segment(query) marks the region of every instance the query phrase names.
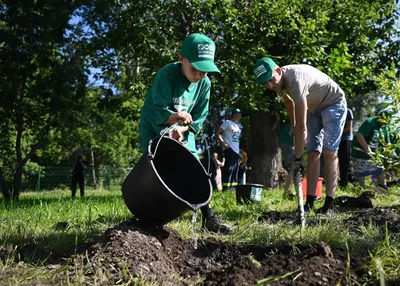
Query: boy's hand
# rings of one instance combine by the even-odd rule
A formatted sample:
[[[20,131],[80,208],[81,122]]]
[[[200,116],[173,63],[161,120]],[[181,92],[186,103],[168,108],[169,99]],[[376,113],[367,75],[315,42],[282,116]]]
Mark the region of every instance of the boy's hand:
[[[190,125],[193,122],[191,114],[187,112],[181,111],[183,112],[178,112],[174,114],[175,116],[175,120],[176,124],[178,121],[181,125],[186,126]]]
[[[180,142],[182,142],[183,136],[184,138],[183,134],[188,130],[188,126],[182,126],[178,127],[174,130],[170,132],[170,137]]]

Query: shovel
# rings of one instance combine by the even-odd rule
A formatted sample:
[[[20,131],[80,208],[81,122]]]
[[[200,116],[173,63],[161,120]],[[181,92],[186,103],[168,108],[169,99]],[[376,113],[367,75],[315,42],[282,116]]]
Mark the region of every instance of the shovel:
[[[295,175],[295,184],[296,194],[298,201],[298,210],[299,220],[301,224],[301,227],[304,228],[306,223],[305,216],[303,199],[302,182],[302,177],[300,169]]]

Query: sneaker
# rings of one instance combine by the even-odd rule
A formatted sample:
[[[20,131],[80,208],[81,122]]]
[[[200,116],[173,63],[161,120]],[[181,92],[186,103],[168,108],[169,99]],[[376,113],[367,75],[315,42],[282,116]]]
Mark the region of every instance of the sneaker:
[[[304,204],[303,209],[304,209],[304,213],[307,214],[311,210],[308,204],[306,204],[308,203]],[[298,212],[300,212],[299,207],[297,208]]]
[[[286,192],[286,190],[283,194],[283,199],[288,200],[293,200],[297,197],[292,193],[290,192]]]
[[[228,234],[233,233],[233,227],[230,226],[220,219],[219,216],[214,214],[214,215],[211,216],[207,218],[203,222],[202,228],[208,230],[206,231],[224,234]]]
[[[335,215],[335,211],[333,207],[334,206],[329,207],[325,206],[323,206],[315,212],[317,213],[315,214],[328,216],[330,217]]]

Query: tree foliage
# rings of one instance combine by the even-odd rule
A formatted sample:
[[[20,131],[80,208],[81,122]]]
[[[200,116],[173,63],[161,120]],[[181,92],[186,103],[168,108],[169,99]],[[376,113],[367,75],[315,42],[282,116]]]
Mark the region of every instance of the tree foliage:
[[[223,74],[210,75],[213,84],[210,113],[204,129],[208,141],[214,145],[213,134],[226,110],[239,106],[248,118],[244,119],[245,133],[250,135],[248,152],[257,170],[254,180],[271,187],[276,186],[279,161],[277,138],[281,122],[286,119],[283,105],[274,94],[266,92],[256,85],[251,69],[256,59],[265,56],[273,56],[279,65],[304,63],[313,65],[330,75],[345,90],[348,102],[354,106],[356,116],[377,102],[376,83],[373,79],[380,71],[388,68],[393,61],[398,72],[400,36],[395,24],[399,12],[395,0],[350,0],[345,2],[336,0],[277,0],[273,1],[189,0],[92,0],[47,2],[41,1],[2,0],[0,10],[0,38],[5,39],[0,45],[0,72],[3,76],[0,83],[0,115],[3,119],[0,123],[0,165],[6,187],[1,187],[4,195],[17,197],[23,167],[30,158],[41,164],[66,164],[76,152],[93,152],[97,164],[117,165],[134,164],[140,155],[138,132],[139,114],[145,96],[158,69],[175,60],[183,39],[191,32],[201,32],[211,37],[217,44],[216,62]],[[88,85],[89,66],[101,71],[93,77],[104,84]]]

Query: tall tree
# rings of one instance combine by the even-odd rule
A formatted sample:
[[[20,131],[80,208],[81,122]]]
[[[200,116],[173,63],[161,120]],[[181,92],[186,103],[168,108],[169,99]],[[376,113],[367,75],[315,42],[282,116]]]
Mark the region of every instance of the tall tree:
[[[23,167],[38,149],[47,144],[51,130],[60,128],[73,122],[70,111],[78,108],[85,93],[85,86],[87,78],[84,73],[84,63],[79,46],[69,37],[72,27],[69,23],[74,10],[81,5],[80,1],[59,1],[55,3],[44,1],[2,0],[0,10],[0,38],[6,39],[0,46],[0,71],[1,76],[0,87],[1,100],[0,117],[7,119],[1,121],[0,135],[3,152],[0,163],[4,177],[7,183],[3,185],[1,191],[6,199],[15,199],[19,197]]]
[[[104,76],[106,80],[114,81],[118,78],[136,90],[135,100],[142,100],[157,70],[174,59],[181,42],[189,32],[202,32],[213,38],[217,45],[216,61],[223,74],[210,77],[213,84],[212,105],[224,108],[235,105],[249,111],[251,124],[253,168],[256,172],[252,179],[269,187],[276,187],[278,182],[279,151],[277,145],[278,122],[283,118],[283,105],[277,100],[275,95],[266,93],[256,85],[251,69],[256,59],[263,56],[273,56],[280,65],[299,63],[311,64],[329,74],[345,91],[351,103],[353,95],[364,94],[375,89],[372,77],[381,68],[387,66],[388,60],[399,56],[397,30],[393,28],[397,8],[395,1],[377,0],[359,1],[318,0],[232,1],[224,0],[160,1],[156,0],[142,1],[130,1],[126,0],[110,1],[103,0],[85,9],[84,17],[93,32],[94,44],[97,55],[96,61],[105,71]],[[122,67],[126,71],[122,74],[118,72]]]

